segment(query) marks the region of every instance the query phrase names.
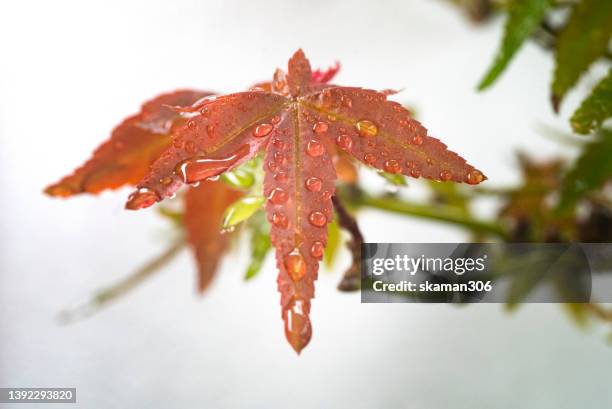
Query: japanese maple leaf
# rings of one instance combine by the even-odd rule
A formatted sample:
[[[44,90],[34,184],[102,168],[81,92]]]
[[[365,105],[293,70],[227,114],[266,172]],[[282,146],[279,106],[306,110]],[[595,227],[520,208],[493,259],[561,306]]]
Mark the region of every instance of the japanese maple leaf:
[[[298,354],[309,342],[312,332],[309,316],[319,264],[326,244],[327,226],[333,215],[332,203],[336,174],[328,147],[330,143],[367,165],[387,172],[442,181],[451,181],[477,184],[485,179],[484,175],[432,136],[398,103],[386,100],[388,93],[352,87],[333,86],[314,81],[309,62],[299,49],[289,61],[287,73],[277,70],[270,86],[254,88],[248,91],[204,99],[180,110],[188,121],[172,130],[172,143],[152,165],[150,171],[137,185],[138,189],[130,196],[126,205],[129,210],[145,208],[167,197],[172,197],[183,183],[194,184],[203,180],[212,179],[250,159],[261,151],[265,151],[264,170],[264,194],[267,198],[266,209],[279,272],[277,279],[286,337]]]
[[[142,105],[141,112],[128,118],[115,128],[109,140],[96,149],[91,159],[71,174],[45,189],[46,193],[53,196],[66,197],[83,193],[98,193],[104,190],[118,188],[125,185],[134,185],[146,175],[150,166],[172,142],[170,134],[173,127],[185,121],[180,115],[168,107],[174,105],[189,105],[204,97],[213,95],[209,92],[182,90],[158,96]],[[241,197],[241,193],[220,182],[204,182],[185,193],[183,223],[186,233],[186,238],[193,251],[198,267],[197,289],[201,292],[210,284],[221,258],[229,244],[229,234],[222,234],[219,229],[226,207]]]

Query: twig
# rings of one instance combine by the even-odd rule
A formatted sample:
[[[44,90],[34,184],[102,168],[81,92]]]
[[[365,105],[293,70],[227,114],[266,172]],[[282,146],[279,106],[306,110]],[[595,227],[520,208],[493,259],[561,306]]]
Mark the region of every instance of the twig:
[[[130,275],[122,279],[118,282],[95,292],[90,298],[72,308],[68,308],[59,312],[59,319],[61,323],[70,323],[90,316],[98,312],[109,303],[117,299],[136,287],[162,268],[162,267],[173,259],[185,245],[184,238],[178,239],[160,255],[143,266]]]
[[[354,291],[360,288],[361,266],[361,246],[364,240],[356,220],[346,209],[338,196],[334,196],[332,199],[338,218],[340,226],[350,233],[351,239],[346,245],[350,249],[352,256],[352,264],[344,274],[342,279],[338,286],[339,291]]]
[[[384,196],[372,196],[360,189],[356,189],[348,194],[352,194],[350,203],[355,206],[365,206],[393,212],[408,215],[454,224],[467,229],[473,232],[482,233],[486,233],[503,239],[508,237],[505,230],[501,225],[475,219],[462,212],[458,212],[456,208],[444,205],[434,205],[412,203],[396,197]]]

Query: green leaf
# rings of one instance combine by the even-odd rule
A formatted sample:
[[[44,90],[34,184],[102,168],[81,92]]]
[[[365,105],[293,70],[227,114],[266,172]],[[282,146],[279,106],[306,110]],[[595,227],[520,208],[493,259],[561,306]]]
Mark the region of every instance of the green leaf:
[[[232,171],[226,172],[221,175],[221,180],[230,186],[241,189],[247,189],[251,188],[254,184],[255,180],[255,176],[253,172],[238,168]]]
[[[557,210],[561,212],[568,210],[587,194],[600,187],[605,183],[612,178],[612,160],[610,160],[610,155],[612,151],[612,130],[601,130],[599,134],[599,138],[585,146],[582,153],[575,163],[572,169],[568,171],[564,178],[559,202]]]
[[[532,35],[535,30],[539,25],[546,12],[552,4],[552,0],[514,0],[509,3],[508,16],[502,41],[496,56],[491,66],[486,74],[479,84],[478,89],[483,90],[493,84],[504,70],[515,54],[520,48],[525,40]]]
[[[379,171],[381,172],[377,172],[377,174],[386,180],[386,181],[395,186],[407,186],[407,184],[405,176],[401,174],[396,174],[385,172]]]
[[[253,217],[258,220],[251,227],[251,236],[250,240],[251,244],[251,261],[247,269],[245,276],[245,280],[249,280],[256,276],[260,271],[263,264],[268,253],[271,248],[270,231],[269,224],[264,221],[263,212],[260,212],[261,217]]]
[[[223,218],[222,227],[227,228],[243,222],[249,218],[263,206],[265,199],[260,196],[246,196],[230,205],[226,210]]]
[[[593,90],[589,97],[584,100],[581,105],[574,113],[570,121],[575,132],[583,134],[586,134],[600,127],[603,122],[612,116],[612,68],[610,68],[607,76],[601,80]]]
[[[159,214],[163,217],[171,221],[174,225],[178,226],[182,226],[183,222],[183,217],[184,215],[182,211],[177,211],[163,206],[159,206],[157,209]]]
[[[560,34],[556,46],[556,64],[552,89],[552,101],[553,107],[557,112],[562,99],[568,90],[573,87],[583,72],[598,58],[606,53],[612,32],[612,0],[583,0],[574,7],[565,29]]]
[[[331,268],[333,266],[339,247],[341,236],[340,228],[338,224],[337,217],[334,217],[332,221],[328,226],[328,233],[327,244],[324,253],[324,263],[327,268]]]

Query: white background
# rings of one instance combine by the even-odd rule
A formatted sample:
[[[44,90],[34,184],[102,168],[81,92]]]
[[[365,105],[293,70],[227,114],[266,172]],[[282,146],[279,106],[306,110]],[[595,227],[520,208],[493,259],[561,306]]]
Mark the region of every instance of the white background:
[[[243,250],[228,258],[210,291],[200,299],[194,293],[194,264],[186,252],[162,272],[115,305],[85,321],[64,327],[57,324],[56,312],[136,268],[165,247],[169,230],[153,211],[123,212],[122,207],[128,190],[65,201],[44,197],[42,188],[80,164],[122,118],[138,110],[140,102],[160,92],[183,87],[235,92],[269,76],[301,46],[315,65],[325,67],[340,59],[344,67],[336,82],[373,88],[405,88],[396,100],[417,106],[420,118],[430,131],[488,174],[490,187],[517,182],[513,155],[517,147],[544,156],[566,149],[534,132],[542,124],[567,130],[566,118],[592,80],[588,77],[568,100],[560,118],[552,116],[548,103],[551,57],[529,44],[494,89],[479,95],[473,90],[496,48],[502,21],[477,29],[442,1],[242,1],[209,2],[187,0],[114,2],[8,1],[0,3],[0,332],[0,387],[78,387],[78,408],[376,408],[611,408],[610,388],[612,353],[601,328],[580,332],[556,306],[528,306],[509,316],[501,306],[360,305],[359,295],[336,292],[346,253],[332,272],[322,272],[313,306],[314,337],[299,358],[284,340],[273,261],[269,259],[261,275],[248,284],[241,280],[247,258]],[[359,216],[367,241],[459,241],[466,236],[453,228],[375,212],[364,212]]]

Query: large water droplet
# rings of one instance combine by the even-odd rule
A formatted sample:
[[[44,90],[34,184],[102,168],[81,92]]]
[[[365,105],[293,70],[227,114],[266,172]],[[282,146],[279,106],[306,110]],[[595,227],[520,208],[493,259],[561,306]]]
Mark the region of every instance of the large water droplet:
[[[452,176],[452,174],[451,172],[447,170],[443,170],[442,172],[441,170],[439,177],[441,181],[447,181],[451,180]]]
[[[310,251],[312,257],[319,259],[323,257],[324,251],[324,247],[323,243],[319,241],[315,241],[312,245]]]
[[[140,188],[129,196],[127,201],[125,207],[130,210],[136,210],[149,207],[161,199],[158,193],[150,189],[146,188]]]
[[[372,137],[376,136],[378,132],[378,128],[377,127],[372,121],[366,120],[359,120],[355,125],[355,127],[361,137]]]
[[[272,118],[271,117],[271,121],[273,124],[277,124],[281,121],[281,117],[277,115]]]
[[[309,343],[312,335],[312,329],[308,313],[304,304],[304,301],[298,299],[293,301],[289,309],[284,312],[283,316],[285,323],[285,332],[286,338],[294,350],[299,354],[304,347]]]
[[[307,189],[313,192],[317,192],[321,190],[322,186],[322,181],[320,178],[314,177],[310,177],[305,181],[305,185]]]
[[[189,129],[194,130],[197,126],[195,122],[195,121],[191,120],[193,121],[188,121],[187,126]]]
[[[288,227],[288,221],[287,217],[283,214],[278,212],[274,212],[272,216],[272,224],[276,227],[284,229]]]
[[[389,159],[384,162],[384,169],[386,172],[393,173],[397,173],[401,172],[401,167],[398,161],[394,159]]]
[[[285,255],[284,260],[284,264],[287,271],[293,281],[298,281],[305,275],[306,271],[306,263],[304,258],[298,249],[294,248],[291,252]]]
[[[285,203],[288,199],[288,195],[286,191],[284,189],[280,188],[274,188],[270,193],[268,197],[269,201],[275,204],[279,205]]]
[[[484,175],[478,170],[473,170],[467,174],[466,177],[466,181],[468,184],[475,185],[481,183],[484,179]]]
[[[311,156],[316,157],[321,155],[324,153],[325,149],[322,143],[316,140],[311,140],[307,143],[306,152],[307,154]]]
[[[328,129],[329,127],[327,123],[320,121],[318,122],[316,122],[313,126],[313,131],[318,134],[325,133]]]
[[[415,178],[419,178],[421,175],[421,171],[417,167],[413,167],[415,168],[410,169],[410,175]]]
[[[264,123],[264,124],[257,125],[253,130],[253,135],[256,137],[264,137],[270,134],[273,129],[273,125],[271,124]]]
[[[353,142],[351,137],[349,135],[345,134],[341,134],[336,137],[336,143],[340,148],[345,149],[347,150],[351,148]]]
[[[309,221],[312,225],[317,227],[321,227],[325,226],[327,222],[327,218],[326,217],[323,213],[318,211],[315,211],[310,213],[309,217]]]
[[[241,159],[249,153],[250,149],[248,145],[244,145],[234,154],[225,158],[219,158],[215,159],[207,158],[201,158],[189,159],[178,165],[176,172],[181,175],[185,183],[192,183],[217,176],[226,171],[237,163]]]

